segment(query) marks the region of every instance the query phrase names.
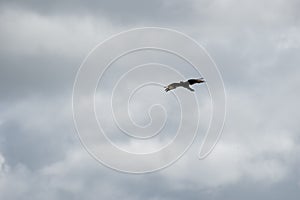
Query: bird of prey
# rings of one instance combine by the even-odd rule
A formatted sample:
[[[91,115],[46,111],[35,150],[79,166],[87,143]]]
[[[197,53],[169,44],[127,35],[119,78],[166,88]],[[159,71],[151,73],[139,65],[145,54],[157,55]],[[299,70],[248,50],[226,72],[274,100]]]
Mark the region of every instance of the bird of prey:
[[[166,92],[170,91],[171,90],[176,89],[178,87],[183,87],[193,92],[194,92],[194,89],[193,89],[189,86],[197,83],[202,83],[206,81],[202,78],[198,78],[200,79],[190,79],[186,81],[185,82],[181,81],[178,83],[172,83],[167,86],[164,87]]]

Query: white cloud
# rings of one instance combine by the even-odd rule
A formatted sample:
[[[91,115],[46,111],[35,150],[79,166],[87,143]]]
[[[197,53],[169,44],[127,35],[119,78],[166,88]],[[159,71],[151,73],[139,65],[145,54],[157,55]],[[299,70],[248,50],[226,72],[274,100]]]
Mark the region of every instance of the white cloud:
[[[83,58],[87,53],[91,49],[98,43],[106,38],[115,32],[115,28],[107,21],[101,18],[95,19],[88,16],[68,17],[70,16],[45,16],[25,10],[4,10],[0,15],[0,20],[2,51],[9,55],[19,56],[26,55],[33,55],[45,53],[63,55],[65,59],[69,57],[73,58],[78,56]]]

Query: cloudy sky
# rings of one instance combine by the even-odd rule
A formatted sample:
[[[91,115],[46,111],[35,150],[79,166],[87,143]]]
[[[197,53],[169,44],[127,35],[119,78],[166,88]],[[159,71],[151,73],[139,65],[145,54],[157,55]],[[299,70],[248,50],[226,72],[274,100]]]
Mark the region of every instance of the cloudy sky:
[[[42,1],[32,0],[24,1],[0,1],[0,58],[1,62],[0,73],[0,199],[16,200],[25,199],[144,199],[148,200],[177,199],[299,199],[300,195],[300,136],[299,113],[300,59],[299,55],[300,45],[300,0],[257,0],[249,1],[227,0],[189,0],[183,1],[173,0],[85,1]],[[85,151],[77,137],[73,122],[71,101],[73,84],[78,68],[90,50],[113,34],[126,30],[146,26],[156,26],[174,29],[187,34],[205,47],[218,66],[223,78],[227,95],[227,116],[221,140],[212,153],[204,160],[197,159],[201,135],[183,157],[171,166],[155,173],[136,175],[117,172],[100,164]],[[206,101],[198,103],[205,109]],[[197,89],[205,95],[205,90]]]

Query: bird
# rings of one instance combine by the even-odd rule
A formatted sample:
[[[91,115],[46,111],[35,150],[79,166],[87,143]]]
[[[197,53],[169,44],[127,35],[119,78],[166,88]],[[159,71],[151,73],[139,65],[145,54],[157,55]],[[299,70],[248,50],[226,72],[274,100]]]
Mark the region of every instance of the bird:
[[[199,79],[190,79],[186,81],[181,81],[178,83],[172,83],[164,87],[166,92],[167,92],[171,90],[176,89],[178,87],[183,87],[193,92],[196,91],[189,86],[197,83],[202,83],[206,81],[202,78],[197,78]]]

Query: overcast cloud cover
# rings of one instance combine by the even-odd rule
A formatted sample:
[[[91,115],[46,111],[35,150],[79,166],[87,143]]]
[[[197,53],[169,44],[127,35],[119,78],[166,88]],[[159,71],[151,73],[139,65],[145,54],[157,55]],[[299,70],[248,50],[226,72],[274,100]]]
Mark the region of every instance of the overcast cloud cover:
[[[185,0],[162,0],[98,1],[94,0],[82,1],[44,1],[32,0],[24,1],[0,1],[0,137],[0,199],[6,200],[35,199],[138,199],[152,200],[173,199],[263,199],[284,199],[295,200],[300,198],[300,134],[299,115],[300,57],[300,0],[257,0],[249,1],[227,0]],[[204,160],[199,161],[197,157],[201,136],[181,159],[170,167],[156,173],[141,175],[133,175],[118,173],[99,164],[83,149],[76,135],[72,119],[71,102],[72,86],[78,67],[89,51],[97,44],[112,35],[121,31],[142,26],[159,26],[175,29],[191,36],[204,46],[215,60],[223,77],[227,94],[227,119],[221,140],[211,155]]]

